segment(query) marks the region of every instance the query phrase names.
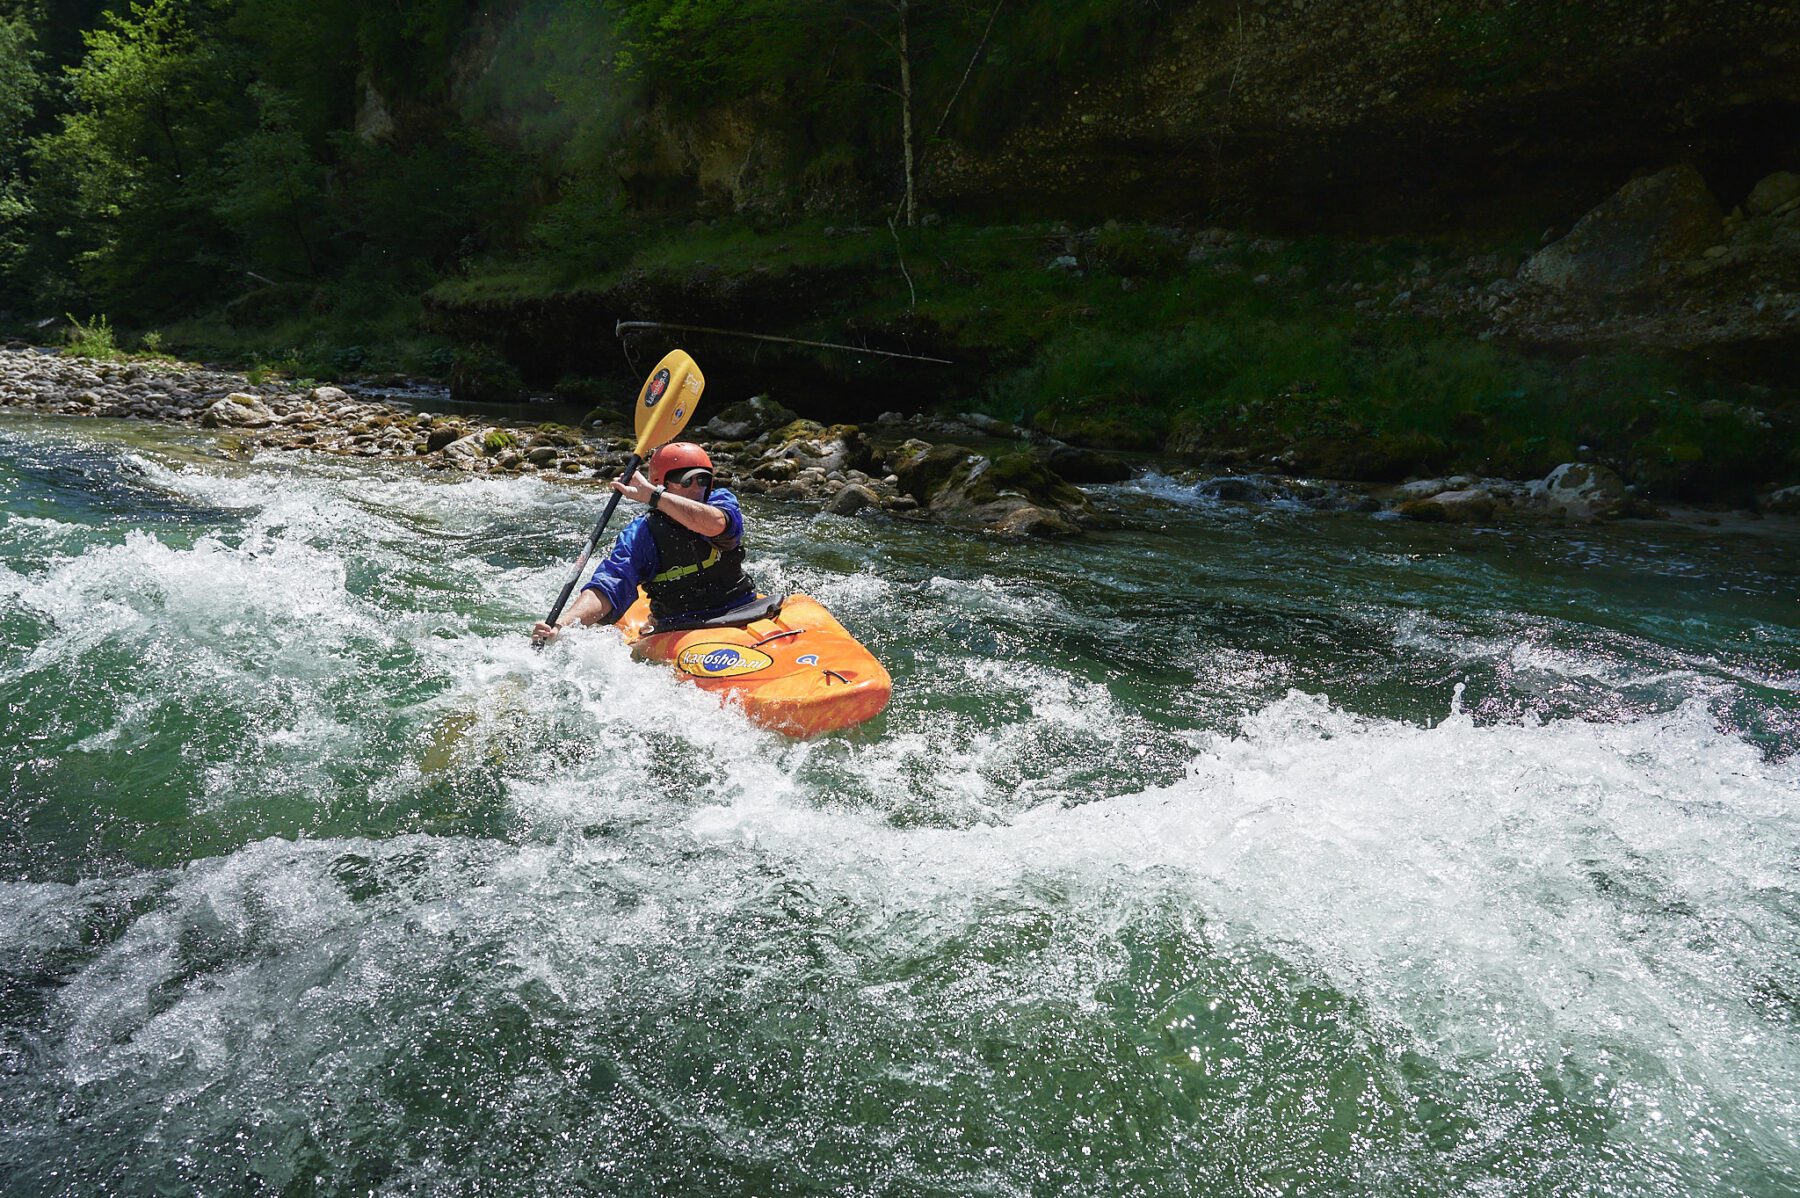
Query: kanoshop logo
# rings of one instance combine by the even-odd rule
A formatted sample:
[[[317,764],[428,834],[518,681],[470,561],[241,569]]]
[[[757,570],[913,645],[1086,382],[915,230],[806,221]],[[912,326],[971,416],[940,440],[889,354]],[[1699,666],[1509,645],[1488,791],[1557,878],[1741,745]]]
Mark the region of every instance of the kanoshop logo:
[[[685,647],[677,657],[677,668],[688,675],[700,678],[729,678],[760,672],[774,663],[769,655],[751,647],[717,643],[707,643]]]

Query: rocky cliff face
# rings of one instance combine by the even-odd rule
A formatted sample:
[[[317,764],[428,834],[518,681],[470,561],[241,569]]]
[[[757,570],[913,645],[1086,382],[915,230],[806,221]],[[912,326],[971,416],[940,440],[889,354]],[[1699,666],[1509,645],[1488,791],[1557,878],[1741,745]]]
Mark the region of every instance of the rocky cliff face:
[[[1509,303],[1500,307],[1495,332],[1539,343],[1603,344],[1622,343],[1687,351],[1790,355],[1800,348],[1800,175],[1778,171],[1758,183],[1744,204],[1726,215],[1697,170],[1679,165],[1632,181],[1583,217],[1567,235],[1534,255],[1521,269]]]
[[[996,152],[982,154],[945,147],[928,158],[929,194],[938,205],[1013,210],[1034,207],[1125,219],[1184,215],[1244,219],[1302,230],[1382,232],[1507,225],[1534,217],[1567,222],[1639,169],[1686,161],[1700,168],[1729,207],[1740,202],[1755,180],[1800,158],[1800,8],[1789,4],[1614,0],[1583,4],[1521,4],[1490,0],[1302,0],[1257,4],[1207,0],[1180,13],[1159,53],[1063,98],[1053,117],[1013,133]]]
[[[1048,63],[1010,128],[979,118],[981,143],[938,140],[919,146],[926,207],[1023,219],[1156,220],[1252,225],[1274,231],[1362,234],[1567,224],[1635,173],[1683,162],[1698,168],[1727,210],[1741,203],[1757,179],[1800,162],[1800,6],[1783,2],[1598,0],[1557,4],[1499,0],[1173,0],[1144,15],[1167,29],[1146,53],[1063,78]],[[623,101],[614,169],[635,204],[776,213],[891,205],[899,190],[897,150],[852,152],[824,171],[771,96],[738,98],[685,117]],[[475,41],[468,69],[472,76],[502,70]],[[997,23],[1026,20],[1022,3],[999,11]],[[492,21],[511,20],[502,4]]]

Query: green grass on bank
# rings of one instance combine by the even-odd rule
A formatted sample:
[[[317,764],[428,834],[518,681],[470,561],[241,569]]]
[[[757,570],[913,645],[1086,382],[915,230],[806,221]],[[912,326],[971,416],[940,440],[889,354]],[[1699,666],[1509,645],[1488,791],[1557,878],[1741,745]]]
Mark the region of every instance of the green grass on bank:
[[[441,379],[448,375],[456,350],[445,338],[423,331],[419,296],[381,291],[346,294],[343,288],[321,287],[290,292],[252,293],[248,302],[171,324],[161,331],[162,341],[184,357],[244,369],[255,382],[274,377],[339,380],[351,377],[400,376]]]
[[[567,257],[486,262],[432,289],[434,304],[504,307],[607,288],[635,273],[665,280],[673,292],[720,277],[783,276],[832,294],[833,314],[798,327],[767,327],[747,317],[747,330],[839,341],[845,329],[921,331],[978,368],[957,405],[1044,429],[1076,443],[1213,457],[1276,458],[1303,472],[1363,479],[1462,469],[1511,477],[1538,477],[1585,446],[1658,496],[1743,499],[1759,487],[1800,477],[1791,424],[1795,396],[1695,375],[1686,365],[1644,353],[1608,351],[1563,360],[1485,341],[1454,321],[1421,317],[1392,297],[1428,283],[1449,292],[1511,275],[1532,243],[1476,246],[1451,242],[1214,239],[1149,227],[994,226],[952,222],[898,233],[867,218],[760,227],[748,220],[642,226],[611,240],[584,265]],[[165,345],[184,356],[293,376],[328,378],[385,373],[445,377],[453,361],[475,362],[488,349],[454,345],[421,331],[422,299],[395,288],[337,286],[250,294],[211,314],[161,329]]]

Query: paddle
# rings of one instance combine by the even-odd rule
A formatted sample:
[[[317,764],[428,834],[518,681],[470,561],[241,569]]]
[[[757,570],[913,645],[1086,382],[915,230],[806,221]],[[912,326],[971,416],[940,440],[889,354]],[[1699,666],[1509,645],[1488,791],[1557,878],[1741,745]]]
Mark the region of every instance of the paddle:
[[[688,353],[675,349],[657,364],[641,389],[635,411],[636,445],[621,477],[629,481],[652,451],[679,435],[696,408],[706,380]],[[591,556],[612,517],[621,496],[619,492],[613,491],[578,561],[573,575],[563,588],[545,622],[554,625],[583,576]],[[540,650],[546,641],[534,638],[534,646]]]

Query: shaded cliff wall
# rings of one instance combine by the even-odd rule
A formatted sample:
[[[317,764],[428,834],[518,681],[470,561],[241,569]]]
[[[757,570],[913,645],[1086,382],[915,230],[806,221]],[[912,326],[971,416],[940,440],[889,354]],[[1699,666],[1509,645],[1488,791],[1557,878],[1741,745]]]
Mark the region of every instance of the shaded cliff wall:
[[[977,63],[964,114],[922,152],[925,202],[938,209],[1017,218],[1168,219],[1254,224],[1293,231],[1386,233],[1568,222],[1639,170],[1694,164],[1729,206],[1768,172],[1800,166],[1800,5],[1701,0],[1522,3],[1499,0],[1288,0],[1276,3],[1204,1],[1163,9],[1161,33],[1132,58],[1044,76],[1032,105],[1009,105],[1000,119]],[[755,132],[756,106],[738,103],[726,117],[641,120],[623,166],[638,193],[661,194],[683,181],[691,194],[742,207],[804,209],[858,198],[838,174],[826,185],[792,167],[818,148],[792,146],[773,107],[762,112],[772,129]],[[855,164],[864,200],[894,194],[893,148],[870,145]]]

